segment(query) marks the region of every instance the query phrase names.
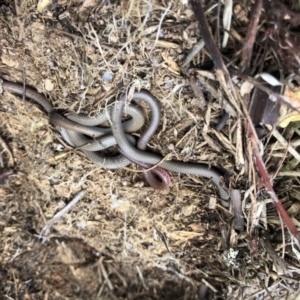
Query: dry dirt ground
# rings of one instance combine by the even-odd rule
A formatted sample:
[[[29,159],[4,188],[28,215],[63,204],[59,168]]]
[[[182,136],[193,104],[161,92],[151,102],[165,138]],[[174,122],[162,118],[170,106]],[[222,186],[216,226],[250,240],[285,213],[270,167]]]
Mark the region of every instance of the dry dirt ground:
[[[12,153],[14,174],[0,181],[0,299],[263,299],[293,299],[298,286],[297,271],[281,277],[277,274],[267,247],[262,247],[254,233],[249,236],[250,220],[245,230],[239,233],[232,229],[232,212],[221,205],[216,187],[206,179],[172,173],[173,187],[167,192],[158,192],[149,187],[135,165],[113,171],[99,168],[85,158],[81,152],[73,149],[64,143],[55,127],[49,124],[48,117],[40,107],[5,91],[1,96],[0,111],[1,137]],[[184,1],[68,1],[54,1],[42,12],[37,11],[37,1],[29,0],[17,1],[0,1],[0,75],[3,79],[27,84],[45,95],[54,106],[65,112],[97,114],[128,88],[146,88],[158,98],[161,104],[162,118],[159,130],[149,144],[153,151],[177,160],[206,163],[230,174],[231,185],[244,193],[254,181],[248,181],[248,173],[236,168],[236,139],[237,121],[232,117],[221,133],[213,129],[223,111],[220,103],[211,100],[203,110],[190,86],[189,79],[180,72],[179,66],[188,51],[198,39],[198,28],[191,9]],[[81,191],[85,191],[84,197],[50,227],[50,234],[45,238],[38,238],[47,221],[66,206]],[[269,220],[273,235],[281,236],[280,220],[269,203],[273,223]],[[12,164],[8,152],[1,149],[1,162],[3,169]],[[298,187],[297,180],[282,182],[282,196],[286,196],[287,188]],[[243,207],[245,219],[249,221],[251,210],[249,199]],[[299,270],[289,247],[287,251],[295,270]],[[203,62],[206,52],[202,51],[195,63]],[[275,242],[276,251],[282,252],[281,242]],[[228,176],[223,180],[229,185]]]

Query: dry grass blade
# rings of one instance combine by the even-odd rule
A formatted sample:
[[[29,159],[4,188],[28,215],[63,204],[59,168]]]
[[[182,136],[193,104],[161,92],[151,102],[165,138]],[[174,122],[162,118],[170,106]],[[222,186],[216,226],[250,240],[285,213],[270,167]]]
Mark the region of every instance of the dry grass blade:
[[[299,162],[300,162],[300,155],[284,138],[279,132],[276,128],[272,128],[272,126],[268,125],[267,125],[266,126],[271,133],[278,141],[282,146],[286,148],[289,153]]]
[[[49,235],[50,231],[51,228],[56,221],[57,221],[72,208],[81,200],[85,193],[85,191],[81,191],[61,210],[57,213],[55,215],[52,219],[48,220],[46,224],[41,231],[40,236],[41,237],[45,237]]]
[[[223,48],[227,46],[227,42],[228,42],[230,28],[232,19],[233,7],[233,1],[231,0],[226,0],[225,3],[223,17],[224,34],[223,39],[222,46]]]

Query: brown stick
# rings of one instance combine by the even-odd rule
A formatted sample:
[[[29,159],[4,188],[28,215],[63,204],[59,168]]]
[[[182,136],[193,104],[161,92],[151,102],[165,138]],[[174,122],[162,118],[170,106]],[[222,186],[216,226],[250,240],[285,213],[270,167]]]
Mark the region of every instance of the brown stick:
[[[200,32],[205,42],[205,46],[206,46],[210,54],[215,65],[215,68],[218,69],[222,70],[223,72],[228,73],[228,72],[223,61],[220,53],[214,41],[208,26],[204,12],[200,3],[199,0],[191,0],[191,5],[198,22]]]
[[[243,71],[249,69],[252,53],[253,48],[258,28],[258,24],[260,17],[262,9],[262,5],[263,1],[261,0],[256,0],[256,1],[251,17],[249,24],[244,46],[242,50],[241,58],[241,62],[240,64],[242,68]]]
[[[241,102],[244,114],[246,116],[245,125],[247,131],[251,139],[252,145],[254,152],[257,169],[260,174],[262,178],[267,191],[269,194],[280,216],[285,223],[289,231],[294,238],[298,246],[300,246],[300,236],[295,225],[294,224],[277,196],[272,186],[269,174],[264,163],[260,154],[258,138],[254,127],[246,107],[244,103]]]
[[[14,173],[15,172],[11,169],[6,169],[8,170],[1,171],[0,174],[0,180],[4,179],[8,177]]]

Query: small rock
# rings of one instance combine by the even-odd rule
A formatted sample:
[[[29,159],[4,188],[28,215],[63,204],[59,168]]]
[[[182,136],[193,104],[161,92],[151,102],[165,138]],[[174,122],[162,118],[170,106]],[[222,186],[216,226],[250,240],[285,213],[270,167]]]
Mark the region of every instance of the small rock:
[[[54,89],[54,85],[50,79],[46,79],[44,83],[45,89],[48,91],[52,91]]]

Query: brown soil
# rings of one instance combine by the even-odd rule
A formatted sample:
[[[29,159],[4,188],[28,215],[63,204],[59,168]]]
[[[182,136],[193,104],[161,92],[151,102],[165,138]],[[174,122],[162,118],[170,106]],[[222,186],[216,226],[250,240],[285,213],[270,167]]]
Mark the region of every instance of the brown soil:
[[[297,292],[299,276],[295,270],[285,274],[289,279],[278,275],[266,248],[262,247],[257,236],[251,230],[254,220],[249,199],[243,207],[247,228],[242,232],[237,232],[232,228],[232,211],[222,206],[215,185],[206,179],[172,173],[173,187],[167,192],[158,192],[149,187],[135,165],[115,171],[98,168],[82,154],[65,144],[43,110],[33,103],[4,91],[1,97],[0,110],[1,137],[9,148],[13,157],[13,165],[9,165],[9,154],[1,149],[1,163],[3,168],[13,168],[14,174],[0,181],[0,299],[256,299],[249,295],[265,295],[265,299],[290,299]],[[153,151],[177,160],[206,163],[231,174],[230,181],[225,173],[224,182],[240,189],[243,195],[254,183],[247,165],[244,169],[237,166],[236,155],[239,151],[236,136],[240,133],[236,117],[230,119],[222,132],[213,129],[223,112],[221,103],[207,95],[208,102],[203,110],[199,99],[193,94],[188,77],[180,73],[180,65],[188,51],[198,39],[198,26],[191,9],[183,0],[174,0],[169,11],[167,2],[134,0],[120,1],[54,1],[42,12],[37,11],[37,1],[26,0],[22,1],[0,1],[0,76],[5,79],[26,84],[45,94],[54,106],[66,112],[95,114],[128,88],[146,88],[159,99],[163,115],[160,128],[149,144]],[[256,216],[279,241],[273,241],[280,256],[282,249],[281,228],[278,216],[269,203]],[[38,238],[46,223],[81,191],[86,191],[81,200],[59,220],[54,223],[47,238]],[[298,179],[287,181],[277,181],[277,189],[291,207],[299,189]],[[289,265],[299,271],[291,248],[286,246],[286,257],[291,258]],[[196,58],[195,64],[206,60],[207,52],[203,51]],[[160,20],[163,36],[156,40]],[[112,74],[112,81],[104,81],[105,72]],[[270,218],[264,221],[267,206]],[[294,196],[287,197],[288,186]],[[246,152],[249,142],[244,139]]]

